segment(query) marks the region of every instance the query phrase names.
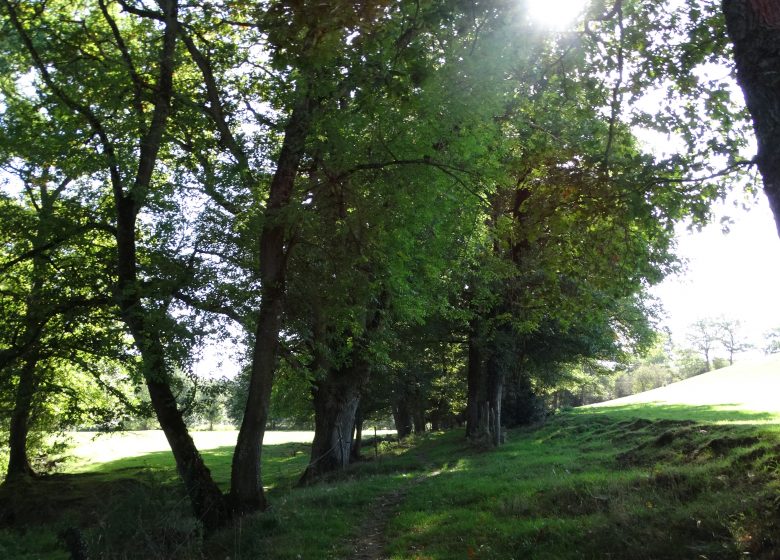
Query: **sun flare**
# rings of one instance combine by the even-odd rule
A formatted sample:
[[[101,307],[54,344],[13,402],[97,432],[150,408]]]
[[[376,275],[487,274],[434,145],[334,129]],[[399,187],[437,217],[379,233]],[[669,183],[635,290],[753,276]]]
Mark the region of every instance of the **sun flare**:
[[[562,30],[568,27],[586,8],[587,0],[527,0],[527,11],[529,19],[536,24],[551,29],[558,30]]]

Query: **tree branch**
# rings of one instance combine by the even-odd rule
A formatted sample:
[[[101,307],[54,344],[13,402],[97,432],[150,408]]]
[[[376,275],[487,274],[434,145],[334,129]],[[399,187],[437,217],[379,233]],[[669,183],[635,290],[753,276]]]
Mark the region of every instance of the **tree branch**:
[[[472,173],[452,165],[437,161],[427,157],[416,159],[398,159],[381,162],[374,162],[357,165],[351,169],[341,173],[333,179],[340,183],[350,176],[361,171],[372,170],[380,170],[388,167],[410,165],[425,165],[434,167],[451,177],[465,190],[477,198],[484,204],[489,207],[490,203],[485,197],[471,188],[457,173],[472,175]]]
[[[243,327],[245,324],[245,319],[233,309],[221,303],[214,301],[208,301],[200,300],[177,289],[173,294],[174,298],[197,310],[224,316],[231,319]]]
[[[127,68],[133,87],[133,103],[135,111],[141,119],[142,126],[144,113],[143,106],[142,93],[144,86],[142,79],[136,70],[129,51],[114,19],[110,15],[104,0],[97,0],[102,13],[111,30],[122,58]]]

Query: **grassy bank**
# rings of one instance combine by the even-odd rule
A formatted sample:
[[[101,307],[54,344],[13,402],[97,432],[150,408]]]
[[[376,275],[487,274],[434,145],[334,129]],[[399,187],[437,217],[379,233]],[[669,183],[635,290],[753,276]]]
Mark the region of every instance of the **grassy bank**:
[[[14,526],[0,531],[0,558],[68,558],[61,543],[64,530],[78,527],[95,558],[348,559],[371,535],[385,558],[426,560],[465,559],[692,559],[780,558],[780,427],[774,411],[747,410],[732,406],[633,403],[620,406],[581,409],[554,416],[541,426],[509,431],[507,444],[496,451],[469,448],[461,431],[417,437],[402,443],[382,443],[379,457],[373,457],[315,486],[299,489],[295,484],[308,459],[306,443],[267,446],[264,451],[264,477],[272,506],[267,512],[243,519],[205,541],[188,513],[187,504],[177,482],[169,452],[155,452],[95,465],[87,472],[62,474],[31,482],[24,500],[2,501],[2,516]],[[231,447],[204,451],[205,460],[222,486],[228,482]]]

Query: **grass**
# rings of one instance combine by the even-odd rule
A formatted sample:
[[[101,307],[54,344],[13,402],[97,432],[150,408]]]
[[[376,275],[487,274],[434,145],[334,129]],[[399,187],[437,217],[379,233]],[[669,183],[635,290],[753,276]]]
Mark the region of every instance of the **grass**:
[[[66,527],[81,527],[95,558],[348,559],[363,527],[376,515],[382,496],[404,492],[394,512],[382,521],[388,557],[396,560],[503,559],[723,559],[780,557],[780,423],[774,410],[749,409],[745,404],[686,404],[665,399],[585,408],[556,415],[540,426],[509,431],[507,444],[494,451],[468,447],[461,431],[425,435],[400,443],[382,443],[380,457],[360,463],[312,487],[294,486],[308,459],[306,443],[270,445],[264,449],[264,479],[272,506],[267,512],[244,518],[206,540],[190,517],[168,453],[154,452],[80,468],[80,473],[58,475],[32,482],[25,502],[18,505],[16,526],[0,531],[0,558],[68,558],[57,538]],[[225,487],[229,475],[230,447],[204,451],[204,457],[218,482]]]
[[[650,559],[673,558],[734,558],[745,557],[776,558],[780,555],[780,514],[778,508],[780,438],[776,427],[663,419],[647,420],[627,417],[625,409],[613,416],[606,412],[580,411],[559,416],[538,429],[509,432],[510,443],[496,451],[465,456],[452,469],[414,489],[391,525],[391,558],[443,559],[458,558],[502,559],[521,558],[548,559],[615,558]],[[685,417],[701,412],[709,419],[716,418],[718,411],[681,411]]]

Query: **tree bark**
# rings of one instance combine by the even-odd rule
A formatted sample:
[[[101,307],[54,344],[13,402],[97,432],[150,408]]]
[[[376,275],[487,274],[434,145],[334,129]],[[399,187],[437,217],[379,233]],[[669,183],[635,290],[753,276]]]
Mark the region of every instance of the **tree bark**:
[[[36,475],[29,462],[27,451],[27,442],[33,397],[35,393],[37,384],[35,374],[38,360],[36,352],[24,361],[19,373],[19,379],[9,429],[9,461],[5,482],[9,483],[19,479]]]
[[[360,386],[367,375],[367,369],[358,365],[350,365],[341,371],[329,373],[327,378],[315,384],[314,395],[315,421],[315,434],[312,446],[310,461],[300,480],[301,485],[310,483],[327,473],[344,469],[349,465],[352,445],[352,431],[355,424],[355,416],[360,400]]]
[[[240,429],[232,464],[230,497],[233,508],[238,512],[248,512],[266,508],[266,504],[261,481],[261,450],[269,408],[271,391],[276,364],[284,304],[285,282],[287,267],[287,226],[282,215],[292,199],[293,188],[313,116],[315,104],[307,95],[295,104],[285,130],[285,135],[276,170],[271,182],[259,247],[262,298],[256,328],[248,394],[244,417]]]
[[[498,446],[503,443],[502,432],[502,407],[503,388],[505,376],[502,361],[507,356],[502,356],[495,349],[487,363],[486,389],[487,395],[486,403],[488,412],[486,420],[487,424],[487,432],[491,445]]]
[[[354,434],[352,443],[350,462],[356,462],[360,461],[361,457],[362,434],[364,422],[363,407],[358,406],[355,416],[354,427]]]
[[[409,410],[408,403],[406,399],[406,395],[400,395],[396,400],[392,409],[394,421],[398,438],[403,439],[411,434],[412,430],[412,421],[411,414]]]
[[[486,418],[482,410],[486,395],[481,343],[477,335],[477,320],[472,320],[471,331],[468,341],[467,401],[466,422],[466,436],[473,441],[484,439],[488,427],[485,422]]]
[[[780,93],[780,14],[780,4],[770,0],[723,0],[722,6],[729,36],[733,43],[738,82],[743,90],[747,107],[752,117],[758,147],[757,164],[763,179],[764,190],[775,218],[777,228],[780,235]]]

